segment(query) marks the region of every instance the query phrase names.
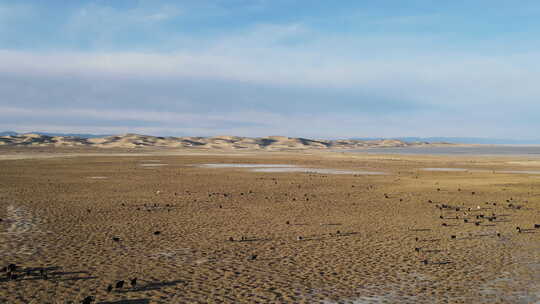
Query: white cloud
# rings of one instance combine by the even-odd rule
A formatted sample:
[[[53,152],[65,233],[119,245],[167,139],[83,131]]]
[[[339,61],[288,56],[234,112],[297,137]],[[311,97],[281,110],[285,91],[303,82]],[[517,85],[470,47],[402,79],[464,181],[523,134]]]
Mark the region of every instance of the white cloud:
[[[0,51],[0,70],[10,75],[49,77],[68,75],[137,78],[181,78],[226,80],[272,86],[357,89],[377,95],[435,105],[470,104],[506,104],[535,102],[540,93],[540,88],[536,84],[536,79],[540,78],[540,70],[537,63],[540,58],[536,53],[510,57],[488,57],[466,56],[393,58],[388,60],[373,60],[357,58],[334,58],[328,55],[317,62],[318,56],[310,53],[284,52],[277,50],[255,50],[243,48],[223,54],[209,50],[202,52],[187,52],[171,54],[133,53],[56,53],[42,54],[30,52]]]
[[[88,108],[74,108],[70,109],[60,108],[22,108],[18,107],[0,106],[0,117],[16,116],[30,118],[35,118],[46,117],[58,119],[66,118],[75,119],[80,118],[104,121],[131,120],[146,122],[155,122],[171,124],[177,123],[190,124],[195,124],[200,126],[209,125],[214,125],[218,123],[259,124],[263,121],[271,121],[276,122],[280,119],[280,115],[269,113],[253,112],[247,111],[237,112],[233,114],[216,114],[182,113],[166,111],[147,111],[124,109],[104,109],[100,110]]]
[[[422,44],[406,47],[419,41],[392,37],[327,37],[300,23],[278,25],[264,24],[212,39],[206,38],[187,40],[194,45],[169,52],[120,51],[116,52],[20,51],[0,50],[0,77],[9,80],[16,78],[27,79],[26,84],[20,81],[8,88],[0,82],[0,115],[31,118],[48,117],[59,124],[25,122],[24,127],[16,124],[0,124],[0,128],[70,132],[159,132],[170,134],[176,132],[206,135],[224,132],[239,135],[260,135],[279,134],[302,136],[385,136],[414,135],[437,136],[499,134],[520,134],[515,116],[522,112],[533,113],[540,108],[537,100],[540,90],[536,83],[540,76],[539,53],[492,55],[458,52],[435,52],[422,49]],[[220,103],[234,105],[244,98],[241,90],[210,100],[183,100],[181,89],[173,96],[165,96],[171,107],[158,111],[140,108],[122,109],[115,108],[114,99],[133,99],[132,87],[116,89],[101,95],[112,102],[110,106],[95,106],[91,88],[96,79],[105,79],[113,87],[126,79],[142,82],[183,82],[194,79],[199,83],[201,92],[215,90],[215,81],[267,88],[277,91],[287,88],[332,90],[337,100],[341,91],[360,92],[364,98],[358,104],[370,98],[414,104],[418,107],[404,114],[388,108],[388,114],[354,111],[347,107],[337,108],[329,113],[314,112],[310,105],[317,102],[332,104],[334,100],[308,100],[306,95],[293,96],[305,109],[306,114],[278,114],[280,109],[255,107],[245,111],[233,110],[217,114],[202,114],[196,111],[178,112],[172,106],[178,103],[196,106],[197,101],[210,104]],[[88,7],[79,11],[68,26],[73,35],[79,35],[82,28],[96,31],[104,42],[131,25],[144,26],[173,18],[183,12],[164,8],[120,11],[105,7]],[[46,88],[47,81],[63,79],[79,81],[91,89],[71,93],[51,94],[62,87]],[[129,120],[156,124],[150,127],[106,125],[115,120]],[[74,117],[95,120],[97,124],[85,127],[61,122]],[[75,103],[72,107],[61,109],[49,108],[59,97]],[[506,115],[513,118],[513,127],[499,125],[494,119],[504,120]],[[164,93],[154,88],[147,95],[160,99]],[[254,124],[248,128],[234,127],[233,123]],[[189,123],[193,127],[176,127],[175,122]],[[30,90],[37,90],[31,95],[25,94]],[[408,23],[415,20],[396,20]],[[66,87],[74,84],[66,80]],[[426,124],[433,126],[426,130]]]
[[[302,113],[282,115],[269,112],[243,111],[216,113],[210,114],[145,111],[122,109],[64,109],[0,107],[0,118],[13,117],[18,117],[18,122],[10,123],[0,119],[0,129],[22,132],[40,131],[70,133],[95,133],[108,134],[135,133],[167,136],[172,135],[201,136],[222,135],[255,136],[281,135],[316,138],[340,138],[380,136],[385,137],[412,136],[458,136],[483,137],[490,134],[495,134],[500,137],[517,137],[534,139],[536,134],[523,134],[523,125],[508,125],[500,123],[500,119],[504,119],[505,114],[501,113],[493,119],[487,121],[476,115],[457,117],[434,111],[418,111],[405,116],[398,113],[375,115],[368,113],[361,114],[333,113]],[[115,124],[125,120],[140,122],[133,125]],[[90,120],[89,124],[81,125],[74,121]],[[142,122],[154,122],[150,125],[146,125]]]

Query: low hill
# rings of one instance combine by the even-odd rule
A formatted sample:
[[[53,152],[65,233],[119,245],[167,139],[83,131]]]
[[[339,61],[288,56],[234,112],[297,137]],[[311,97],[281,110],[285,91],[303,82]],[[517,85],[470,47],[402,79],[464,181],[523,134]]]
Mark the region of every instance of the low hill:
[[[218,136],[212,137],[162,137],[134,134],[129,134],[99,137],[59,136],[53,136],[33,133],[23,134],[0,136],[0,146],[57,147],[85,147],[112,148],[152,148],[156,147],[167,148],[221,150],[291,150],[314,149],[351,149],[375,147],[402,147],[427,145],[427,143],[419,142],[411,143],[398,140],[322,140],[279,136],[259,137]]]

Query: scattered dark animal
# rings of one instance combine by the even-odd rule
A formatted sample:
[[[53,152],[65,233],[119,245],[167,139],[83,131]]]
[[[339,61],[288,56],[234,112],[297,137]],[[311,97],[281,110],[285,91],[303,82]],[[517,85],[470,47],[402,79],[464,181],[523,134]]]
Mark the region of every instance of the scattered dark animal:
[[[46,280],[48,279],[48,275],[47,270],[43,269],[40,269],[40,275],[42,279]]]
[[[451,235],[451,239],[455,239],[458,237],[455,235]]]
[[[468,219],[464,219],[464,223],[468,223]]]
[[[421,248],[416,247],[415,250],[416,252],[420,252]]]
[[[298,236],[297,239],[298,240],[303,240],[304,238],[302,236]]]
[[[427,259],[425,260],[424,260],[421,262],[425,265],[427,265],[429,263]]]
[[[110,283],[107,288],[107,292],[110,293],[113,289],[113,287]]]
[[[496,234],[498,238],[499,237],[502,235],[499,233]]]
[[[120,238],[118,237],[113,237],[112,240],[116,242],[119,242],[120,240]]]
[[[418,243],[419,239],[418,237],[417,237],[415,237],[415,241],[417,241]]]
[[[95,298],[92,296],[87,296],[87,297],[83,299],[80,303],[83,304],[90,304],[95,301]]]
[[[159,235],[162,233],[160,231],[156,231],[155,230],[154,235]]]
[[[536,229],[540,229],[540,224],[534,224],[534,228]]]
[[[233,237],[229,237],[229,241],[233,242],[234,240],[234,238]]]
[[[337,234],[341,234],[340,230],[339,230],[335,233]]]
[[[472,196],[473,195],[477,194],[475,192],[471,192]]]
[[[137,283],[137,279],[136,277],[130,280],[131,287],[132,286],[134,288],[136,287]]]
[[[12,271],[16,271],[18,267],[16,264],[10,264],[7,266],[7,270],[11,272]]]
[[[441,225],[446,227],[447,225],[448,227],[447,223],[442,223]]]
[[[124,282],[125,281],[121,280],[117,282],[116,281],[115,288],[119,289],[123,288]]]
[[[289,225],[290,223],[290,221],[286,221],[286,224]]]
[[[249,258],[249,260],[256,260],[258,256],[259,255],[251,255]]]
[[[441,189],[439,188],[437,188],[437,191],[441,191]]]
[[[477,226],[480,226],[481,222],[475,222],[476,227]]]

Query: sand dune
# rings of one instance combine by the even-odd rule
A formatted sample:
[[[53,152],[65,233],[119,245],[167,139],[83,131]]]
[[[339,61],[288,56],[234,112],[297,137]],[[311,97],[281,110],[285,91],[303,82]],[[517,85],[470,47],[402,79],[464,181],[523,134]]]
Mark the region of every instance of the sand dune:
[[[0,145],[9,146],[35,146],[78,147],[121,148],[133,148],[156,147],[214,150],[291,150],[314,149],[350,149],[374,147],[399,147],[429,145],[428,143],[419,142],[411,143],[395,140],[376,140],[372,141],[352,140],[323,140],[277,136],[262,137],[258,138],[230,136],[200,137],[161,137],[133,134],[116,135],[98,138],[86,138],[67,136],[50,136],[30,133],[21,135],[0,137]]]

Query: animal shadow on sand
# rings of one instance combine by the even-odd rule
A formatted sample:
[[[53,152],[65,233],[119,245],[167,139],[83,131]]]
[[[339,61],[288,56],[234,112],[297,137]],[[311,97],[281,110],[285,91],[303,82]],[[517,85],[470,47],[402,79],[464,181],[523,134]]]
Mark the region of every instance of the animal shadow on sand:
[[[87,271],[62,271],[60,266],[52,266],[50,267],[21,267],[14,271],[16,278],[12,278],[11,281],[25,281],[48,280],[57,282],[60,281],[72,281],[83,280],[96,279],[97,277],[92,275]],[[0,282],[4,282],[9,281],[6,277],[0,278]]]
[[[139,285],[133,288],[122,290],[115,290],[116,293],[127,293],[132,292],[149,291],[158,290],[165,287],[169,287],[179,285],[177,284],[187,285],[187,282],[186,282],[182,280],[174,280],[176,281],[162,282],[149,282],[143,285]]]

